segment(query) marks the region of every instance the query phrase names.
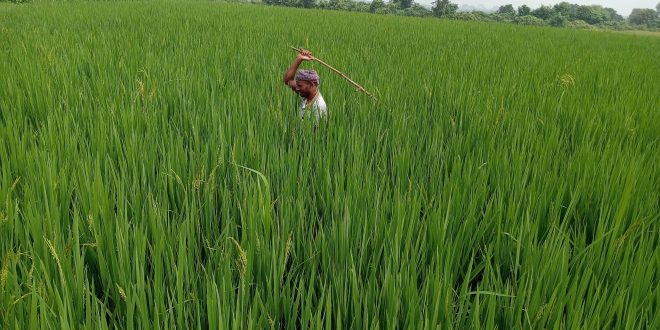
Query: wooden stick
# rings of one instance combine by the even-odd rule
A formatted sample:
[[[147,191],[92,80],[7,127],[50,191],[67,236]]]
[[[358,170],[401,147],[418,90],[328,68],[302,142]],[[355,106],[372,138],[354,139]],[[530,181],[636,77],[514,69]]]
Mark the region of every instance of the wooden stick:
[[[313,56],[309,56],[315,61],[316,61],[325,66],[345,79],[361,91],[375,100],[378,101],[378,99],[364,88],[352,80],[347,76],[345,74],[326,63],[320,59]],[[292,49],[300,53],[301,49],[296,48],[292,46],[288,46]]]

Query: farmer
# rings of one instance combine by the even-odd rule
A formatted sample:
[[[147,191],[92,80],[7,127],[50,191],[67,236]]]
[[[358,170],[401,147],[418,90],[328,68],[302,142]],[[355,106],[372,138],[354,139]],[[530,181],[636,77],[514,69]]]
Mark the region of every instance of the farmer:
[[[311,52],[302,49],[287,71],[284,76],[284,83],[302,97],[298,110],[301,117],[303,120],[307,114],[308,117],[313,115],[317,123],[322,118],[327,119],[327,106],[319,90],[319,77],[316,71],[312,70],[298,70],[299,65],[304,61],[310,61],[314,60]]]

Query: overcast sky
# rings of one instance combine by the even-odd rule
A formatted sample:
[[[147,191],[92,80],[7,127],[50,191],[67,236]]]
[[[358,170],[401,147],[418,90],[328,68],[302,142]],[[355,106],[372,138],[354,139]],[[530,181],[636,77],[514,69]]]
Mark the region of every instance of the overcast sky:
[[[566,0],[566,2],[579,4],[582,5],[592,5],[594,4],[615,9],[620,15],[625,16],[629,15],[633,8],[648,8],[655,9],[656,5],[660,0]],[[540,7],[542,5],[553,5],[563,1],[547,0],[449,0],[453,3],[461,5],[467,5],[486,8],[499,7],[500,5],[513,4],[515,8],[523,4],[525,4],[533,9]],[[416,2],[423,4],[431,4],[435,0],[416,0]]]

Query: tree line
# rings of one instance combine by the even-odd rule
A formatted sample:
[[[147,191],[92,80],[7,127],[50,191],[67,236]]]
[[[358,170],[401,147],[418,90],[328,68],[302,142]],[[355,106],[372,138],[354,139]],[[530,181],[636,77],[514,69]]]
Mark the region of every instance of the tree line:
[[[436,0],[430,9],[410,0],[392,0],[388,2],[381,0],[374,0],[367,2],[352,0],[260,0],[265,4],[270,5],[350,11],[423,17],[436,17],[461,20],[505,22],[526,25],[585,28],[592,28],[596,27],[620,30],[639,29],[660,31],[660,3],[657,4],[655,9],[643,8],[633,9],[629,16],[625,18],[612,8],[605,7],[598,5],[580,5],[567,2],[562,2],[553,6],[543,6],[533,9],[526,5],[522,5],[517,8],[510,4],[500,6],[496,12],[488,13],[479,11],[463,12],[458,12],[458,5],[448,0]]]

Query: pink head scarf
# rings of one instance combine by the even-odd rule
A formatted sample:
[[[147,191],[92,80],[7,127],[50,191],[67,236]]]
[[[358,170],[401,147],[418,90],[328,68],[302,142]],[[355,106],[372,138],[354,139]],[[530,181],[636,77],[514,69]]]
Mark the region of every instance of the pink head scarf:
[[[312,70],[298,70],[296,74],[295,79],[296,80],[308,81],[318,86],[320,84],[320,80],[318,75],[316,71]]]

